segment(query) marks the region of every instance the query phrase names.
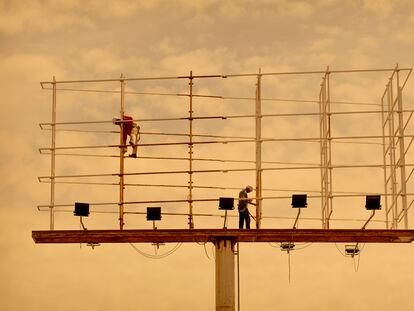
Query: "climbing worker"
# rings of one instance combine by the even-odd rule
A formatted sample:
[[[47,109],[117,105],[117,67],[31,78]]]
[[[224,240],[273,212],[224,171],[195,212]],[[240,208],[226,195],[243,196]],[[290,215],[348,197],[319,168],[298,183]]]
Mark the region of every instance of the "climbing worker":
[[[249,185],[242,189],[239,193],[238,209],[239,213],[239,229],[243,229],[244,220],[246,223],[246,229],[250,229],[250,214],[248,208],[248,204],[256,205],[250,200],[252,199],[248,199],[248,193],[252,192],[253,191],[253,187]]]
[[[132,147],[133,148],[132,153],[128,156],[131,157],[136,158],[137,156],[137,145],[140,138],[140,127],[134,122],[133,121],[133,117],[124,115],[123,118],[123,122],[118,118],[113,118],[112,122],[117,125],[121,126],[121,123],[123,124],[123,140],[122,144],[125,145],[126,143],[127,136],[131,137],[130,138],[129,143]],[[123,148],[123,152],[125,153],[127,148]]]

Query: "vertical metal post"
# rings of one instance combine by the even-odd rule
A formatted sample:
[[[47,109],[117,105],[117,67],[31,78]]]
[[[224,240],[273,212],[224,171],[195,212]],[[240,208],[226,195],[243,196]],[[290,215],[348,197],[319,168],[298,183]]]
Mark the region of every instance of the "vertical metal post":
[[[123,124],[124,116],[124,105],[125,87],[125,83],[123,74],[121,74],[120,84],[121,86],[120,112],[120,121],[121,119],[120,126],[120,162],[119,185],[119,220],[120,230],[123,230],[124,224],[124,154],[125,146],[123,146],[124,134],[124,122]]]
[[[405,229],[408,229],[407,201],[406,192],[406,182],[405,159],[405,153],[404,130],[403,108],[402,99],[402,90],[400,86],[398,64],[396,67],[397,93],[398,108],[397,112],[398,114],[398,126],[399,138],[398,140],[400,149],[399,152],[400,153],[399,158],[400,175],[401,181],[401,191],[402,205],[402,209],[404,220],[404,225]]]
[[[189,212],[188,221],[189,229],[194,229],[193,214],[193,205],[192,198],[193,182],[192,178],[193,174],[192,169],[193,171],[192,165],[193,159],[192,161],[193,151],[193,101],[193,78],[192,71],[190,71],[189,86],[189,142],[188,146],[189,150],[188,149],[189,161],[189,177],[188,186],[189,192],[188,196],[189,208]]]
[[[325,229],[329,229],[329,218],[331,214],[331,186],[330,179],[331,177],[330,164],[330,113],[328,103],[328,71],[324,77],[321,85],[320,100],[320,127],[321,163],[321,186],[322,220],[322,227]]]
[[[222,240],[217,240],[215,243],[215,252],[216,288],[216,311],[235,311],[235,262],[234,258],[233,241],[224,239]]]
[[[330,91],[330,82],[329,77],[330,75],[329,68],[328,66],[322,81],[319,96],[320,129],[320,150],[321,172],[321,184],[322,228],[329,229],[329,220],[331,216],[333,203],[332,200],[332,184],[331,141],[331,134]]]
[[[56,80],[54,75],[53,79],[52,88],[53,88],[52,95],[52,130],[51,153],[51,181],[50,204],[50,230],[54,230],[54,215],[55,193],[55,163],[56,131],[56,91],[57,93],[56,84]]]
[[[256,101],[255,122],[256,120],[256,136],[255,141],[256,147],[256,228],[260,229],[262,214],[262,173],[261,162],[262,164],[261,151],[262,144],[261,137],[261,117],[262,119],[261,112],[261,71],[259,68],[259,73],[257,76]]]
[[[324,96],[323,92],[324,84],[324,78],[321,84],[321,87],[319,95],[319,114],[320,118],[319,122],[320,130],[320,164],[321,168],[320,173],[320,182],[321,206],[321,210],[322,228],[326,228],[325,221],[325,207],[324,184],[324,151],[323,153],[324,147],[323,133],[324,125],[324,121],[323,108]]]
[[[393,80],[391,76],[388,86],[388,94],[387,98],[388,104],[389,128],[389,137],[390,143],[389,147],[390,157],[390,166],[391,188],[391,200],[392,220],[393,218],[392,225],[392,229],[398,229],[398,203],[397,188],[396,167],[395,150],[396,152],[395,135],[394,112]]]
[[[381,109],[382,133],[383,161],[384,186],[385,202],[385,216],[386,228],[389,229],[389,218],[388,213],[389,215],[388,196],[388,186],[387,167],[387,150],[389,150],[389,147],[386,147],[385,138],[386,132],[385,134],[385,129],[388,118],[386,119],[385,120],[384,109],[384,97],[382,97],[381,102]]]
[[[328,196],[327,194],[328,207],[327,224],[329,229],[330,216],[331,217],[333,211],[332,180],[333,180],[332,175],[332,154],[331,149],[332,145],[331,124],[331,120],[330,97],[330,76],[329,67],[328,65],[326,74],[327,80],[326,88],[327,90],[326,102],[327,120],[327,134],[326,132],[327,140],[327,145],[328,149],[327,154],[328,159],[327,163],[327,167],[329,176],[328,185]]]
[[[327,127],[326,94],[326,75],[325,75],[323,84],[322,103],[322,121],[323,119],[322,132],[323,146],[322,153],[323,163],[322,161],[323,179],[323,194],[322,194],[324,201],[323,209],[324,211],[324,229],[329,229],[329,225],[328,216],[329,212],[328,187],[329,187],[328,180],[328,168],[327,170],[328,165],[327,148],[328,148],[327,141]]]

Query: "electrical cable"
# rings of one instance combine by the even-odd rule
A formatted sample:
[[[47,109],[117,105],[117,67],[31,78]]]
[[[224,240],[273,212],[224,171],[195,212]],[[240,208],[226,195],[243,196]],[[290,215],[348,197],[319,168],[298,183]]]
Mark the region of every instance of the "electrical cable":
[[[348,257],[342,253],[342,250],[341,252],[337,245],[337,243],[334,243],[337,250],[341,255],[342,256],[346,258]]]
[[[138,249],[133,243],[129,243],[134,250],[143,256],[150,259],[161,259],[165,258],[169,256],[175,252],[181,247],[182,243],[178,243],[170,250],[163,254],[157,255],[159,254],[154,254],[156,255],[146,253]]]
[[[289,285],[291,282],[291,263],[290,250],[287,251],[288,259],[288,275]]]
[[[208,254],[206,246],[206,243],[203,243],[203,247],[206,255],[209,260],[211,260],[211,259]]]
[[[125,91],[124,94],[137,95],[164,96],[168,96],[189,97],[190,94],[183,93],[167,93],[143,92],[129,91]],[[217,95],[195,94],[191,94],[191,96],[195,97],[206,98],[213,98],[225,100],[257,100],[253,97],[236,97]],[[67,88],[56,88],[57,91],[72,91],[76,92],[107,93],[114,93],[118,94],[122,91],[108,90],[80,89]],[[320,102],[316,100],[292,99],[271,98],[261,98],[262,101],[287,102],[313,103],[317,104]],[[337,101],[331,101],[330,104],[339,104],[356,105],[360,105],[379,106],[379,104],[371,103],[359,102]],[[44,88],[44,90],[52,90],[52,88]]]

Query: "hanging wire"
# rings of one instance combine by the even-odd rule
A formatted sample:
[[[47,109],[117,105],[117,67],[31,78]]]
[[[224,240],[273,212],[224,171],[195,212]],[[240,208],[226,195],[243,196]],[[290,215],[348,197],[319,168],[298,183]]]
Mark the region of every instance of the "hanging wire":
[[[129,243],[134,250],[143,256],[150,259],[161,259],[165,258],[169,256],[175,252],[181,247],[182,243],[178,243],[170,250],[163,254],[157,254],[157,250],[155,254],[149,254],[142,251],[137,248],[133,243]]]
[[[133,95],[166,96],[189,97],[190,94],[185,93],[172,93],[150,92],[126,91],[125,90],[124,94]],[[253,101],[257,99],[254,97],[243,97],[225,96],[219,95],[197,94],[191,94],[191,96],[193,97],[208,98],[212,98],[224,100],[246,100]],[[69,88],[56,88],[56,90],[61,91],[83,92],[98,93],[107,93],[120,94],[122,91],[112,90],[83,89]],[[309,103],[319,104],[319,101],[315,100],[295,99],[273,98],[261,98],[262,101],[283,102]],[[330,104],[355,105],[380,106],[380,104],[362,102],[344,101],[331,101]],[[44,90],[54,90],[51,88],[44,88]]]
[[[338,247],[337,243],[334,243],[337,250],[341,255],[342,256],[346,258],[348,257],[344,254],[343,253]]]
[[[291,282],[291,259],[290,250],[287,251],[288,261],[288,278],[290,284]]]
[[[210,256],[208,254],[206,247],[207,242],[195,242],[199,245],[203,245],[204,250],[205,254],[209,261],[210,260],[211,260]]]

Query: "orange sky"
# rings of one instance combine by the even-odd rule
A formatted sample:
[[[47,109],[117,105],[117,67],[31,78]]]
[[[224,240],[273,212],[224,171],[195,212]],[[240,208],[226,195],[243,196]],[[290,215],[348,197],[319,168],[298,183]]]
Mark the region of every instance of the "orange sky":
[[[50,159],[39,154],[38,148],[50,145],[49,132],[39,130],[38,123],[50,121],[51,93],[41,90],[39,81],[64,80],[118,78],[122,72],[126,77],[187,75],[191,69],[196,74],[220,74],[265,72],[325,70],[328,65],[333,69],[393,68],[397,63],[402,67],[412,67],[414,3],[410,1],[338,0],[292,1],[263,0],[259,1],[4,1],[0,0],[0,76],[1,82],[0,171],[4,177],[0,189],[3,205],[0,209],[0,255],[0,310],[155,310],[212,310],[214,306],[214,265],[212,245],[183,245],[173,254],[165,259],[153,260],[142,257],[128,244],[104,245],[93,249],[77,245],[34,245],[30,230],[47,229],[49,221],[46,213],[39,213],[35,206],[49,203],[49,186],[37,182],[37,177],[50,174]],[[414,245],[365,245],[360,258],[359,272],[355,272],[353,259],[342,257],[343,244],[313,244],[291,253],[291,284],[288,280],[288,256],[269,244],[242,244],[241,249],[241,310],[412,310],[414,305],[412,298]],[[119,112],[119,94],[60,92],[58,96],[58,120],[109,120]],[[332,77],[332,99],[338,101],[356,101],[377,105],[388,79],[389,73],[373,74],[339,75]],[[263,79],[263,96],[275,98],[317,100],[322,75],[268,78]],[[126,95],[126,109],[129,114],[142,118],[186,116],[188,108],[187,98]],[[319,136],[317,118],[281,118],[263,121],[263,136],[280,138]],[[334,190],[339,191],[383,192],[382,170],[349,171],[337,170],[334,176]],[[319,163],[319,149],[311,144],[268,143],[263,148],[263,160]],[[243,97],[254,97],[255,78],[229,79],[195,81],[195,93]],[[57,203],[117,201],[117,187],[81,187],[57,185]],[[263,188],[319,190],[319,172],[266,173]],[[376,146],[337,144],[333,156],[334,164],[381,164],[381,149]],[[196,99],[194,103],[195,115],[230,115],[254,113],[254,101]],[[57,174],[83,174],[89,172],[117,172],[117,160],[58,157]],[[195,122],[195,131],[201,134],[254,136],[254,122],[250,120]],[[379,135],[379,117],[334,118],[333,135]],[[227,159],[254,159],[254,144],[196,146],[194,156]],[[254,173],[195,176],[195,184],[240,188],[254,183]],[[127,200],[186,199],[186,189],[175,189],[134,187],[126,192]],[[118,144],[116,135],[59,133],[57,145]],[[339,199],[334,200],[336,218],[366,219],[368,214],[363,207],[363,198]],[[187,80],[143,83],[127,83],[127,90],[153,92],[187,92]],[[187,163],[127,159],[127,170],[134,171],[187,169]],[[267,113],[292,112],[318,112],[318,106],[311,103],[263,102],[263,111]],[[263,205],[266,216],[295,217],[288,200],[269,200]],[[117,215],[94,214],[85,221],[89,229],[117,228]],[[141,131],[186,132],[187,123],[141,123]],[[135,183],[187,184],[187,176],[130,178]],[[166,149],[159,148],[139,148],[144,156],[186,156],[186,148]],[[56,213],[56,229],[79,229],[78,220],[69,213]],[[196,190],[195,197],[237,196],[238,190]],[[186,228],[186,218],[164,216],[159,228]],[[248,165],[197,162],[194,169],[252,167]],[[404,89],[405,109],[413,109],[414,85],[411,79]],[[195,226],[220,228],[223,219],[198,217]],[[151,228],[143,217],[128,216],[126,228]],[[320,217],[320,201],[311,199],[303,217]],[[263,222],[265,227],[290,227],[292,220],[270,219]],[[334,111],[377,109],[373,105],[359,106],[332,105]],[[195,206],[198,213],[218,213],[216,205],[202,203]],[[119,84],[95,85],[76,85],[78,87],[118,90]],[[142,144],[175,139],[142,135]],[[337,227],[360,228],[361,221],[332,223]],[[162,207],[171,212],[186,212],[186,206],[171,204]],[[384,215],[382,210],[370,228],[383,226]],[[321,226],[319,222],[300,221],[300,228]],[[112,125],[85,128],[91,130],[116,130]],[[154,251],[151,245],[137,245],[149,254]],[[237,227],[237,218],[232,217],[228,226]],[[265,193],[290,196],[290,191]],[[160,247],[160,253],[170,250],[174,245]],[[413,163],[413,152],[407,155],[407,163]],[[413,135],[413,125],[407,128],[407,134]],[[413,192],[413,184],[409,182],[407,192]],[[130,210],[143,211],[144,205]]]

